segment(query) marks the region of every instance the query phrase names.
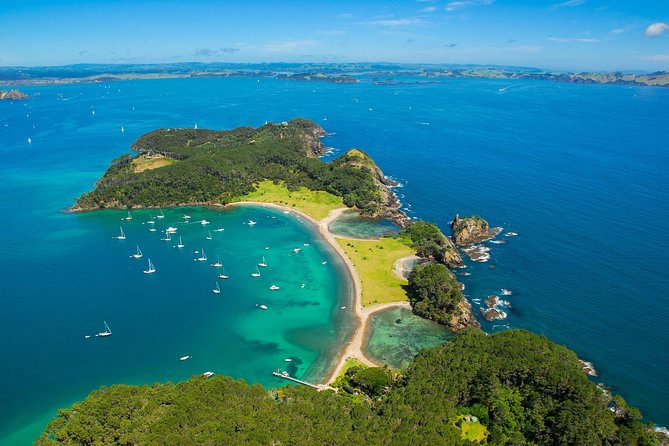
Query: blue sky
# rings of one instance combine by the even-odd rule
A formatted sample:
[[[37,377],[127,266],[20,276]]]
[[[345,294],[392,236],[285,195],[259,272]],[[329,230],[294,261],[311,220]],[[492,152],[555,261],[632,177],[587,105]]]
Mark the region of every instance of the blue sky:
[[[293,0],[271,1],[170,1],[0,0],[0,65],[57,65],[77,63],[157,63],[195,61],[210,62],[340,62],[377,61],[427,63],[466,63],[516,65],[565,70],[669,70],[669,0],[571,0],[559,1],[499,0],[309,1]]]

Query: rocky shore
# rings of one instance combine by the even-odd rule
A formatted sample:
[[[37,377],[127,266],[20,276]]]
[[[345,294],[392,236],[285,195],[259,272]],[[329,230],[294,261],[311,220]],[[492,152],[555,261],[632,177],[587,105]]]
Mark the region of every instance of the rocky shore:
[[[482,242],[493,238],[501,232],[503,228],[490,228],[488,222],[479,216],[464,217],[460,218],[459,214],[457,214],[451,223],[451,228],[455,244],[459,246],[467,246]]]

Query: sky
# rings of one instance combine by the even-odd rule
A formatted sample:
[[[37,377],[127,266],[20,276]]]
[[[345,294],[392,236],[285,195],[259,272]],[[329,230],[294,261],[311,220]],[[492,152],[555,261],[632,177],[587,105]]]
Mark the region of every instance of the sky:
[[[558,0],[554,1],[508,0],[336,0],[326,1],[282,0],[164,1],[142,0],[0,0],[0,66],[37,66],[88,63],[251,62],[385,62],[510,65],[569,71],[646,71],[669,70],[669,0]]]

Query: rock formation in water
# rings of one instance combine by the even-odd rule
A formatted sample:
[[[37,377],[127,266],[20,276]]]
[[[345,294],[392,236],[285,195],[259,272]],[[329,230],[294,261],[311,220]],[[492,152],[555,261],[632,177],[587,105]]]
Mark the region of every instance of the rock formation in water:
[[[0,90],[0,100],[19,100],[28,98],[28,95],[18,90],[14,89],[12,90],[7,91],[3,90]]]
[[[507,318],[507,313],[498,307],[502,305],[505,306],[510,306],[509,302],[502,300],[497,296],[491,295],[485,300],[486,308],[480,308],[479,310],[483,317],[488,321],[501,320]]]
[[[451,227],[455,244],[459,246],[466,246],[481,242],[493,238],[501,232],[501,228],[490,228],[488,222],[479,216],[463,217],[461,219],[457,213],[455,217],[451,223]]]

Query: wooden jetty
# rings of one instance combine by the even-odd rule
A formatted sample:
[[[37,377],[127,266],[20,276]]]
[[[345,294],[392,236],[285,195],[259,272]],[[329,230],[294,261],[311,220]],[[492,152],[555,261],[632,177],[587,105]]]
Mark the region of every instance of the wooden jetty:
[[[319,391],[328,390],[332,390],[336,391],[336,389],[328,385],[322,384],[315,384],[304,381],[290,376],[287,372],[276,369],[278,370],[272,373],[275,376],[279,378],[284,379],[303,385],[313,388]]]

